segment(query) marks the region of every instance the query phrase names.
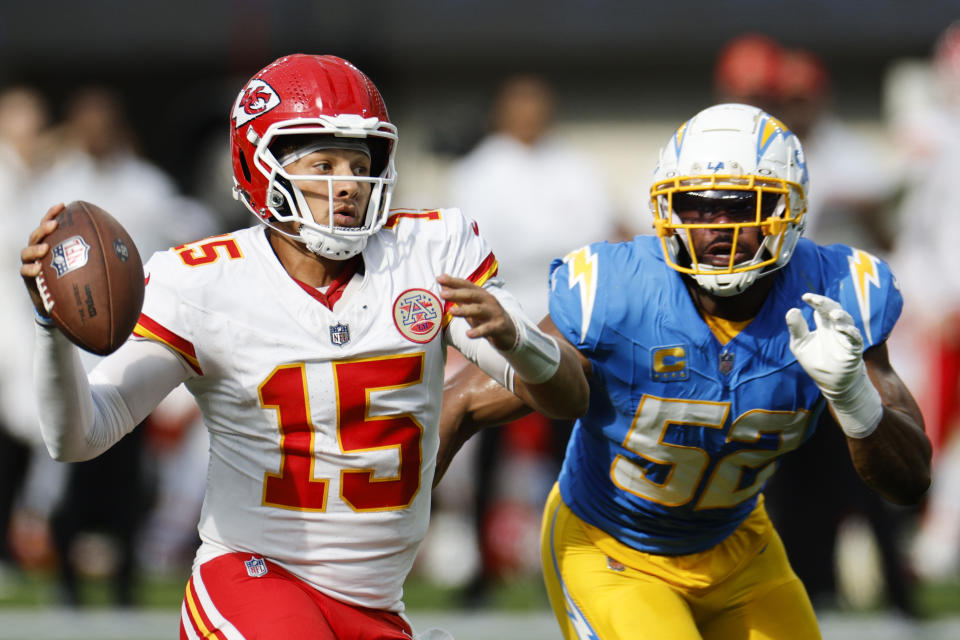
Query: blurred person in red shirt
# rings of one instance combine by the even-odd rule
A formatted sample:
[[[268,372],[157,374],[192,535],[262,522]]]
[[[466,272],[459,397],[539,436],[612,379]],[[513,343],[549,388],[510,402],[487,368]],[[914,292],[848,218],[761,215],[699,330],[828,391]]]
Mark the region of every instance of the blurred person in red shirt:
[[[717,56],[714,67],[714,92],[718,102],[731,102],[753,105],[775,115],[779,115],[779,93],[781,59],[783,55],[783,48],[778,42],[766,35],[757,33],[747,33],[736,37],[726,43]]]
[[[893,169],[892,162],[881,146],[856,131],[835,112],[830,73],[824,61],[812,51],[792,48],[781,53],[777,92],[779,107],[776,113],[802,140],[813,184],[810,195],[806,236],[821,244],[842,243],[852,244],[886,258],[893,246],[890,211],[900,182]]]
[[[919,399],[924,411],[933,448],[933,483],[913,550],[913,563],[919,575],[931,579],[954,578],[960,574],[960,377],[960,281],[955,264],[955,239],[960,232],[960,200],[955,193],[960,164],[955,151],[960,143],[960,20],[946,27],[933,44],[931,54],[923,67],[912,67],[924,84],[904,84],[891,77],[888,97],[891,101],[891,126],[896,137],[908,180],[897,218],[897,242],[892,259],[904,284],[904,319],[914,326],[898,349],[915,362],[915,367],[906,371],[916,379],[915,386],[926,391]]]

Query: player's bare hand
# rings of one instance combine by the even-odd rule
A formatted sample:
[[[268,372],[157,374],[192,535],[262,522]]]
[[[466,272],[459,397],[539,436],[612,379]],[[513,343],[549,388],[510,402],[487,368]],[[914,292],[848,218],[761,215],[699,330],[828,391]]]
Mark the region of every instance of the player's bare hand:
[[[454,303],[450,310],[451,315],[465,318],[472,328],[467,332],[467,337],[476,338],[483,337],[490,341],[497,349],[504,351],[511,349],[517,340],[517,329],[513,321],[493,295],[468,280],[457,278],[445,274],[436,278],[441,287],[440,295],[445,301]]]
[[[36,278],[41,272],[40,262],[48,253],[51,247],[44,241],[57,227],[58,223],[55,219],[65,207],[61,202],[51,207],[44,215],[39,224],[30,234],[27,242],[27,246],[22,249],[20,254],[21,262],[20,272],[29,293],[38,312],[46,317],[46,312],[37,285]]]

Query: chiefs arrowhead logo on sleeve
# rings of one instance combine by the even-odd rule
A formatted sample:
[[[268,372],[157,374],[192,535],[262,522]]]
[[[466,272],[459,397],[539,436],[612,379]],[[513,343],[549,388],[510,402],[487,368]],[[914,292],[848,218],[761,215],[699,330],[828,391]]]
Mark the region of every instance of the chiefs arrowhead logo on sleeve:
[[[260,115],[269,111],[279,105],[281,101],[275,90],[269,85],[261,80],[254,79],[242,90],[238,96],[233,112],[236,127],[238,128]]]

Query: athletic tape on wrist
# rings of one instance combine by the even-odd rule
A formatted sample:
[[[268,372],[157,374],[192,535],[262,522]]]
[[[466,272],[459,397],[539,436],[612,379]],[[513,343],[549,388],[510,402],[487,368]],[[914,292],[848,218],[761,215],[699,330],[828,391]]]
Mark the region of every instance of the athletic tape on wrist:
[[[861,363],[861,373],[850,387],[840,394],[823,393],[833,408],[840,426],[844,433],[849,437],[859,439],[865,438],[874,432],[882,418],[883,410],[882,400],[878,392],[871,382],[866,372],[865,366]]]
[[[553,376],[559,367],[560,359],[560,352],[559,345],[553,337],[546,334],[533,324],[524,316],[520,314],[510,314],[517,330],[517,338],[514,344],[509,350],[501,352],[511,366],[518,377],[525,382],[532,384],[537,384],[545,382]]]
[[[447,334],[449,342],[456,347],[467,360],[474,363],[489,376],[503,386],[513,391],[513,371],[505,357],[484,338],[469,338],[466,334],[471,327],[464,318],[454,317],[447,327]]]

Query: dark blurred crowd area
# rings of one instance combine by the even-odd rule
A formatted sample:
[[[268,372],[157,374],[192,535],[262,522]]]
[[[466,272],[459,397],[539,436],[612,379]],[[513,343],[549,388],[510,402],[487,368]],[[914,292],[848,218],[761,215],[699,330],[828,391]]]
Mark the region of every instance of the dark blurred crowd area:
[[[683,106],[728,101],[756,104],[778,117],[800,137],[812,169],[806,235],[822,244],[844,241],[890,261],[905,295],[904,313],[890,346],[892,360],[920,401],[935,449],[934,483],[925,503],[915,508],[893,507],[865,488],[855,475],[840,431],[827,425],[784,461],[766,490],[768,509],[818,610],[871,606],[889,608],[911,618],[923,617],[916,590],[925,581],[960,581],[960,414],[960,271],[954,267],[955,240],[960,234],[960,197],[952,184],[960,173],[960,25],[946,27],[922,55],[890,68],[864,117],[840,104],[835,75],[817,50],[751,31],[728,40],[702,63],[702,87],[686,87]],[[18,275],[19,248],[44,211],[56,202],[86,199],[108,209],[131,233],[142,255],[256,223],[230,196],[228,116],[238,83],[226,76],[199,88],[181,86],[169,75],[156,87],[156,104],[109,82],[79,84],[62,94],[47,83],[18,78],[0,87],[0,194],[4,247],[3,359],[0,379],[0,604],[14,600],[27,575],[52,575],[60,605],[84,606],[84,581],[107,579],[115,606],[142,604],[141,584],[151,572],[186,575],[198,541],[196,528],[206,471],[206,435],[190,396],[180,388],[155,413],[105,455],[87,463],[59,464],[50,460],[40,439],[31,387],[32,312]],[[518,73],[505,65],[498,90],[465,100],[454,117],[416,119],[417,95],[411,95],[393,113],[400,130],[399,205],[459,206],[482,226],[530,316],[545,313],[547,263],[577,246],[596,240],[618,240],[651,231],[645,196],[656,148],[678,124],[662,108],[650,111],[644,104],[593,105],[548,74]],[[491,606],[491,592],[507,581],[538,576],[540,509],[559,467],[570,426],[535,416],[482,433],[464,448],[435,494],[434,519],[413,576],[454,589],[463,607]],[[483,199],[495,169],[503,166],[533,182],[525,190],[538,196],[513,213]],[[566,189],[557,203],[547,196],[574,182],[587,188],[583,207],[571,207],[569,225],[556,222],[560,208],[578,203],[582,195]],[[599,156],[588,166],[544,168],[580,144],[580,156]],[[670,104],[669,90],[641,77],[636,84],[658,93],[655,105]],[[656,145],[629,142],[634,133],[656,137]],[[538,254],[522,242],[541,230]],[[629,165],[603,174],[609,157]],[[531,228],[521,231],[506,225],[522,218]],[[389,105],[392,80],[383,81]]]

